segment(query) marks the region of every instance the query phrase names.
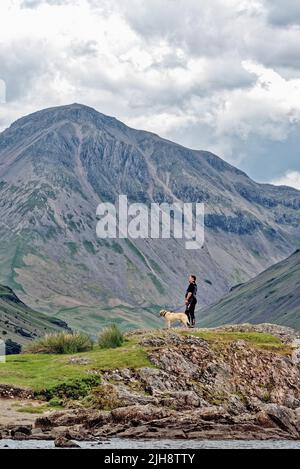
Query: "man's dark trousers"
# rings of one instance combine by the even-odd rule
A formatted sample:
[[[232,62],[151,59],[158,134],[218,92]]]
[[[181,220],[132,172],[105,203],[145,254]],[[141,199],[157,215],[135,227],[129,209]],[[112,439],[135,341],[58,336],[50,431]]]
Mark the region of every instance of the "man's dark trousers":
[[[188,317],[190,325],[193,326],[195,325],[195,309],[197,302],[196,298],[193,298],[191,302],[187,305],[186,310],[185,312]]]

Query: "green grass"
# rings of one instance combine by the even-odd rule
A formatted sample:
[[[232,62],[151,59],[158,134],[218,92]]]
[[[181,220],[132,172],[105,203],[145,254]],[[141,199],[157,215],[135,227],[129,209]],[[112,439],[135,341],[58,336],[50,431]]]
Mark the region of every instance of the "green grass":
[[[76,358],[87,358],[90,362],[85,365],[70,363],[70,357],[75,355],[66,355],[62,356],[54,355],[20,355],[7,357],[7,362],[0,365],[0,383],[18,386],[31,389],[38,393],[43,390],[52,388],[61,384],[67,384],[82,379],[99,370],[121,368],[139,368],[152,366],[147,356],[146,350],[136,344],[134,340],[124,342],[126,343],[122,347],[115,349],[101,350],[97,348],[90,352],[76,354]]]
[[[276,351],[284,354],[288,354],[291,350],[289,346],[285,345],[280,339],[272,335],[267,333],[253,332],[232,332],[210,331],[203,331],[199,332],[191,333],[183,332],[184,335],[192,335],[217,344],[222,344],[242,340],[254,347],[264,350]]]
[[[121,347],[124,342],[124,336],[123,334],[116,325],[117,324],[112,324],[101,332],[99,336],[98,343],[99,347],[102,349],[116,348]]]
[[[30,405],[19,407],[16,408],[16,411],[20,413],[33,414],[43,414],[48,411],[59,410],[63,409],[63,407],[61,406],[53,406],[48,404],[44,404],[38,406]]]
[[[32,343],[27,349],[31,353],[58,354],[71,354],[89,351],[93,349],[93,343],[91,339],[85,334],[78,332],[69,333],[65,332],[60,333],[56,333],[48,334]]]

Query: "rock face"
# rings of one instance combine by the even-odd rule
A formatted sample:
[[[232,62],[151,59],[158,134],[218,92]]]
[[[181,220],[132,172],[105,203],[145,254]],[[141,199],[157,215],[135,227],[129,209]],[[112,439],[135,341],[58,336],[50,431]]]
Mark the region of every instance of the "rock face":
[[[102,384],[92,391],[88,401],[91,408],[72,408],[39,418],[35,424],[36,437],[56,438],[61,437],[74,440],[94,438],[123,437],[129,438],[220,439],[300,439],[300,364],[293,362],[291,343],[297,341],[298,333],[287,328],[273,326],[244,326],[231,326],[231,331],[238,332],[240,328],[244,332],[265,331],[272,327],[273,333],[285,339],[280,348],[271,350],[239,340],[209,342],[194,336],[185,336],[180,333],[168,332],[136,334],[137,339],[146,348],[154,368],[106,370],[102,372]]]
[[[201,292],[199,304],[208,305],[225,294],[231,286],[245,281],[295,251],[300,222],[300,192],[295,189],[256,184],[243,173],[209,152],[191,150],[160,138],[150,133],[132,129],[114,119],[85,106],[75,104],[41,111],[21,119],[0,135],[0,255],[1,259],[0,282],[11,285],[24,302],[35,309],[47,312],[60,311],[58,316],[76,329],[84,327],[90,334],[94,332],[94,315],[97,310],[97,324],[108,316],[121,318],[126,328],[161,325],[155,305],[167,304],[172,306],[179,304],[188,273],[193,270],[199,274]],[[127,194],[129,202],[204,202],[206,206],[206,236],[204,249],[195,252],[186,250],[184,240],[100,240],[96,238],[96,209],[99,202],[115,202],[119,194]],[[84,326],[81,320],[83,310],[85,315]]]

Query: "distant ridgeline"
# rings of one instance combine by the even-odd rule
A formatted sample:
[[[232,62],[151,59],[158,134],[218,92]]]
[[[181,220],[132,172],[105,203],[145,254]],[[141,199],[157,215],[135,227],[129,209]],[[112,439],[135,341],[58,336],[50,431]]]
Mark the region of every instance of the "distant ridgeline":
[[[200,322],[201,326],[208,327],[229,324],[248,322],[257,324],[265,322],[288,326],[300,330],[300,248],[293,255],[281,262],[274,265],[256,277],[245,283],[232,288],[231,292],[217,303],[200,312]]]
[[[62,330],[69,329],[66,323],[55,318],[48,317],[31,309],[18,298],[10,287],[0,285],[0,339],[6,342],[6,354],[13,354],[20,353],[22,345],[27,343],[47,333]]]

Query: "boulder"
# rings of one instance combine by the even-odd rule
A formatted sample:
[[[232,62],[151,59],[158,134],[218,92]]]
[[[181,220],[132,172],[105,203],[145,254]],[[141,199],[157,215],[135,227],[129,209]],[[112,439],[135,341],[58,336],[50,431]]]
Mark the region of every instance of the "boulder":
[[[60,437],[55,440],[54,444],[56,448],[60,448],[71,449],[80,448],[80,446],[76,443],[64,437]]]
[[[280,405],[272,404],[268,404],[270,405],[265,405],[264,409],[258,416],[259,423],[263,426],[268,426],[268,420],[270,423],[269,427],[273,427],[275,423],[275,425],[284,431],[294,436],[299,436],[296,426],[295,427],[296,421],[296,414],[292,410]]]
[[[14,398],[21,399],[33,399],[34,395],[33,391],[9,385],[0,384],[0,398],[9,399],[16,399]]]
[[[135,406],[130,406],[116,409],[111,412],[113,422],[120,423],[135,423],[147,422],[155,420],[160,420],[171,415],[175,415],[175,412],[168,409],[158,407],[151,405],[142,406],[140,405],[133,405]]]

